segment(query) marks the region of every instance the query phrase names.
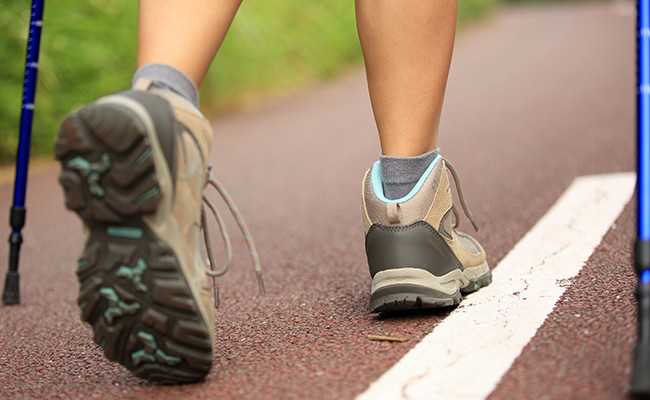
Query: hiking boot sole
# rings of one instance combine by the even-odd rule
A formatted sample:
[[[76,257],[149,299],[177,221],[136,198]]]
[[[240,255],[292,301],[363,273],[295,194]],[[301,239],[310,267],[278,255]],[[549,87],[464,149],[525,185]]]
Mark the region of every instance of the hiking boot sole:
[[[64,189],[66,207],[78,214],[85,224],[86,246],[78,262],[77,274],[80,284],[78,300],[82,318],[94,329],[94,340],[103,350],[108,359],[119,362],[137,376],[148,380],[166,383],[181,383],[199,381],[209,372],[212,362],[212,327],[208,327],[202,315],[194,293],[172,248],[154,233],[142,218],[155,212],[163,201],[159,170],[155,163],[155,152],[160,150],[155,128],[144,108],[133,109],[122,104],[107,101],[93,104],[68,116],[62,124],[56,140],[55,153],[63,168],[59,180]]]
[[[373,286],[370,298],[370,312],[373,313],[435,308],[457,306],[462,300],[462,294],[470,293],[490,284],[492,280],[492,275],[487,263],[479,266],[465,269],[464,271],[458,270],[453,271],[441,277],[437,277],[424,270],[413,268],[390,269],[377,273],[373,279]]]

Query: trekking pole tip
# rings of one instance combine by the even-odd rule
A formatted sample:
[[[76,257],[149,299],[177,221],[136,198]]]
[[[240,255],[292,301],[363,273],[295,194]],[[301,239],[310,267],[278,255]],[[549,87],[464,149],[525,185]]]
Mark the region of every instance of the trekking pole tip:
[[[17,271],[8,271],[6,275],[5,284],[2,299],[3,304],[8,305],[20,304],[19,282],[19,275]]]

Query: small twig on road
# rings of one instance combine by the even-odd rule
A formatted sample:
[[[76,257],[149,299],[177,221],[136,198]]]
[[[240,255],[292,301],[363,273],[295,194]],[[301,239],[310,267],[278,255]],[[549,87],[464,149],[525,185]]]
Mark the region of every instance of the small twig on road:
[[[399,342],[406,342],[410,339],[406,338],[401,338],[385,336],[372,335],[368,335],[368,339],[374,341],[378,341]]]

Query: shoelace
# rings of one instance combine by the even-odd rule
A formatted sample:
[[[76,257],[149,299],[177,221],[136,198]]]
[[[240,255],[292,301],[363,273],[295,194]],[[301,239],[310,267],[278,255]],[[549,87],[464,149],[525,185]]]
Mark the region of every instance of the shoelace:
[[[232,249],[230,239],[227,233],[226,226],[215,205],[203,195],[203,203],[210,209],[218,224],[225,247],[226,255],[226,261],[220,270],[217,270],[216,262],[214,258],[205,210],[203,206],[201,212],[201,222],[210,270],[204,272],[213,279],[214,297],[215,308],[219,307],[219,301],[218,278],[226,273],[232,261]],[[245,222],[234,202],[225,189],[212,175],[210,165],[207,172],[208,178],[206,186],[210,185],[217,190],[225,202],[238,225],[246,242],[250,254],[253,262],[253,268],[256,274],[259,288],[261,293],[265,295],[265,289],[262,277],[261,266],[255,245]]]
[[[454,180],[460,202],[464,212],[476,231],[478,232],[479,228],[473,218],[473,216],[467,205],[463,194],[462,187],[460,183],[460,179],[455,169],[451,163],[447,159],[443,158],[445,165],[451,173]],[[459,226],[460,220],[460,216],[456,207],[452,202],[452,210],[454,214],[455,220],[453,227],[455,229]]]
[[[226,226],[215,205],[203,195],[203,203],[208,206],[216,220],[221,233],[222,239],[226,248],[226,261],[221,270],[217,270],[217,266],[212,249],[211,240],[207,223],[207,218],[204,207],[202,207],[201,220],[202,226],[210,270],[204,272],[213,279],[214,297],[215,308],[219,306],[218,277],[222,276],[227,272],[232,260],[232,249],[230,239],[227,233]],[[259,288],[261,293],[265,295],[265,289],[263,281],[261,267],[258,254],[253,240],[245,222],[234,202],[221,183],[216,180],[212,174],[210,165],[208,168],[208,178],[206,186],[210,185],[216,189],[227,205],[238,225],[246,242],[250,254],[253,261],[253,268],[256,274]],[[461,205],[465,214],[478,233],[479,229],[465,200],[459,176],[453,165],[447,159],[443,158],[445,165],[451,173],[455,184]],[[460,224],[460,215],[455,205],[452,202],[452,212],[454,213],[455,221],[453,225],[455,230]]]

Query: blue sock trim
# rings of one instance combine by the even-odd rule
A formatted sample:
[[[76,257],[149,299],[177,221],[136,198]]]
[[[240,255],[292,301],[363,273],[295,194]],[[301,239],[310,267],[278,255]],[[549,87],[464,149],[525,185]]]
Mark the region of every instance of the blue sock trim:
[[[371,182],[376,197],[381,201],[385,203],[402,203],[411,199],[421,188],[437,163],[442,157],[438,154],[436,157],[422,175],[411,191],[405,196],[399,199],[391,200],[385,197],[383,187],[380,161],[375,162],[371,170]]]

